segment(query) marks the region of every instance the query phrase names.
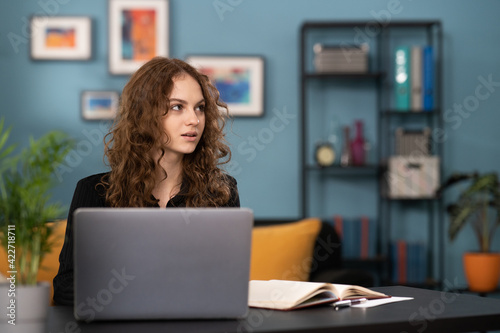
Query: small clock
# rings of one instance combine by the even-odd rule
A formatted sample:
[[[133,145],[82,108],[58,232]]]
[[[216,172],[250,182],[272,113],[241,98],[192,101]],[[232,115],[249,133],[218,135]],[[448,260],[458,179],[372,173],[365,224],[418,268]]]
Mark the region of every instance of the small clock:
[[[328,167],[333,165],[335,161],[336,155],[336,153],[334,148],[332,144],[328,143],[321,143],[317,145],[315,153],[315,157],[317,164],[321,167]]]

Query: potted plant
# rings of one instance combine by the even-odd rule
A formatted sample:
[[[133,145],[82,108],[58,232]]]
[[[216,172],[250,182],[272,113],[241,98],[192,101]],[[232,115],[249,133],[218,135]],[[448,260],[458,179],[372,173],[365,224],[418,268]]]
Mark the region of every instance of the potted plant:
[[[488,292],[497,288],[500,275],[500,253],[491,252],[491,244],[495,230],[500,224],[500,185],[497,172],[493,172],[481,174],[475,171],[474,173],[461,173],[452,175],[440,188],[439,193],[453,185],[467,181],[468,185],[463,190],[456,201],[447,206],[447,212],[450,220],[449,231],[450,240],[454,240],[459,232],[469,223],[478,241],[479,251],[465,253],[463,258],[465,273],[470,290],[478,292]]]
[[[61,163],[74,144],[65,133],[54,131],[48,133],[37,140],[30,138],[29,146],[21,150],[14,156],[15,145],[6,145],[11,129],[4,129],[4,119],[0,119],[0,242],[8,256],[0,260],[6,260],[8,269],[7,282],[2,285],[7,291],[1,290],[0,300],[3,309],[8,308],[7,319],[16,321],[31,318],[28,309],[33,307],[35,303],[32,293],[37,294],[42,298],[42,316],[49,303],[49,283],[37,283],[37,275],[42,258],[50,249],[51,245],[49,239],[55,224],[48,222],[60,219],[65,209],[58,203],[51,203],[50,191],[56,183],[54,168]],[[22,300],[27,297],[27,301]]]

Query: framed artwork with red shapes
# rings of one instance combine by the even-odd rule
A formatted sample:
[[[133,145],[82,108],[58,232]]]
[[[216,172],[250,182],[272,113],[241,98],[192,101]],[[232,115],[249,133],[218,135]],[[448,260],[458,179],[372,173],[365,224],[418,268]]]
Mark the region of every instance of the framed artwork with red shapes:
[[[156,56],[163,56],[167,57],[169,52],[169,30],[168,17],[169,5],[168,0],[109,0],[109,70],[111,74],[120,75],[128,75],[134,72],[146,62]]]

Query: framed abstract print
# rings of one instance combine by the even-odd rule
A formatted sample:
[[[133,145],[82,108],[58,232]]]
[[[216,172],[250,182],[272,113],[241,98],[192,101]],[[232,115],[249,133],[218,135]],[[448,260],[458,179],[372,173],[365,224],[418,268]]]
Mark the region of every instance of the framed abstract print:
[[[264,61],[263,57],[257,56],[188,56],[186,61],[208,76],[219,92],[222,100],[228,105],[229,113],[234,116],[258,117],[263,115],[264,111]]]
[[[167,57],[169,52],[169,30],[168,17],[169,5],[168,0],[109,0],[109,70],[111,74],[122,75],[127,75],[133,73],[142,65],[149,60],[156,56],[163,56]]]
[[[91,58],[92,49],[91,44],[91,26],[92,21],[89,17],[33,16],[30,21],[31,37],[30,45],[31,51],[31,58],[34,60],[87,60]]]
[[[116,91],[83,91],[81,95],[81,107],[82,117],[86,120],[95,120],[114,119],[116,114],[118,110],[119,102],[119,93]]]

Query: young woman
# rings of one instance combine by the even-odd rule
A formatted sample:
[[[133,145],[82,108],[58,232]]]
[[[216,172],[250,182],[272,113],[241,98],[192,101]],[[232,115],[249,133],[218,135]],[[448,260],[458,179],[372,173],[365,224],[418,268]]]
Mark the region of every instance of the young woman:
[[[219,109],[228,109],[219,98],[219,93],[206,76],[181,60],[158,57],[149,61],[137,71],[123,89],[119,112],[112,128],[105,138],[105,152],[111,171],[86,177],[78,182],[69,211],[65,241],[59,258],[60,264],[59,271],[53,282],[55,303],[59,305],[73,305],[73,255],[72,228],[73,212],[80,207],[240,207],[236,180],[219,168],[221,163],[227,163],[232,156],[224,140],[225,117]]]

